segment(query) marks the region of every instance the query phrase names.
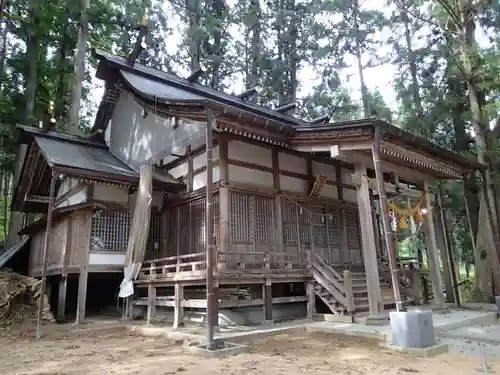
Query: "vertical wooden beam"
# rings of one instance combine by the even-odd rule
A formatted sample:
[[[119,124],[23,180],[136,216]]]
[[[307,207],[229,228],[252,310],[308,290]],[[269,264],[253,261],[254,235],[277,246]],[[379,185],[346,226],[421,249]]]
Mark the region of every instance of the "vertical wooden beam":
[[[214,298],[212,306],[212,324],[214,327],[218,327],[219,323],[219,289],[217,281],[215,279],[214,284],[213,292],[214,294]]]
[[[384,237],[387,248],[390,271],[395,303],[397,311],[406,311],[401,297],[399,273],[397,266],[395,240],[392,228],[390,222],[390,217],[388,200],[386,195],[384,181],[384,176],[382,170],[380,154],[380,147],[382,135],[382,129],[376,126],[375,130],[374,141],[372,151],[373,161],[376,178],[383,227],[384,233]]]
[[[60,322],[64,322],[65,320],[66,303],[67,287],[67,276],[61,275],[61,278],[59,282],[58,296],[57,313],[57,321]]]
[[[276,192],[276,196],[274,200],[274,209],[275,231],[275,252],[282,253],[284,252],[283,223],[283,199],[280,193],[281,186],[280,185],[280,178],[279,155],[279,150],[276,148],[272,148],[272,158],[273,180],[273,188]]]
[[[344,209],[341,207],[339,210],[340,238],[341,242],[340,259],[341,263],[346,264],[350,263],[350,255],[348,246],[346,221]],[[342,170],[341,165],[335,165],[336,181],[342,183]],[[341,185],[337,185],[337,193],[339,201],[344,201],[343,193],[343,189]]]
[[[156,286],[150,282],[148,286],[148,292],[147,311],[146,324],[151,324],[152,321],[156,314]]]
[[[357,189],[357,199],[359,214],[362,243],[362,247],[365,269],[368,293],[369,307],[370,314],[378,314],[382,312],[384,308],[381,294],[377,255],[376,250],[376,240],[374,230],[372,212],[370,202],[369,184],[366,167],[362,165],[356,165],[356,173],[360,179]]]
[[[306,289],[306,294],[308,298],[307,303],[307,318],[310,319],[314,319],[314,316],[316,311],[315,302],[316,296],[314,292],[313,282],[307,282],[305,283]]]
[[[67,217],[65,231],[66,231],[65,244],[63,251],[62,260],[63,264],[63,268],[59,285],[58,296],[58,303],[57,320],[61,322],[65,321],[66,300],[67,290],[67,283],[69,262],[71,250],[72,232],[72,220],[73,216],[71,215]]]
[[[184,296],[184,288],[182,284],[178,282],[177,282],[174,287],[175,293],[174,313],[174,317],[173,328],[178,328],[183,326],[184,324],[184,308],[183,304]]]
[[[308,183],[306,188],[305,195],[308,196],[314,182],[313,169],[312,165],[312,161],[311,157],[307,157],[306,160],[306,171]]]
[[[231,251],[230,234],[230,194],[228,186],[227,186],[229,178],[228,153],[228,140],[223,137],[219,137],[219,170],[220,176],[219,199],[219,206],[220,236],[219,251],[226,253]],[[228,255],[224,255],[224,260]],[[217,256],[217,264],[219,260]]]
[[[344,270],[343,272],[344,286],[346,293],[347,306],[346,307],[348,314],[352,316],[354,315],[355,307],[354,299],[353,284],[352,272],[349,270]]]
[[[47,216],[47,220],[43,252],[42,263],[42,282],[39,301],[38,307],[37,322],[37,331],[36,336],[38,340],[41,336],[41,320],[42,322],[45,306],[44,306],[47,281],[47,273],[52,226],[52,218],[53,214],[54,206],[56,175],[57,171],[53,170],[51,172],[51,178],[49,194],[49,200]]]
[[[434,223],[432,203],[429,196],[428,183],[424,181],[424,197],[427,212],[425,216],[427,229],[425,239],[426,237],[426,243],[429,267],[430,275],[432,282],[432,287],[434,298],[434,304],[441,308],[445,308],[445,303],[443,291],[443,283],[441,278],[438,248],[436,238],[436,233]]]
[[[214,339],[213,312],[212,307],[214,303],[214,261],[213,236],[214,232],[213,211],[213,160],[212,156],[213,148],[213,129],[215,125],[215,116],[212,108],[207,107],[206,136],[205,142],[206,146],[206,167],[207,171],[206,176],[206,201],[205,224],[206,267],[206,292],[208,321],[207,328],[207,349],[214,349]]]
[[[379,221],[377,215],[377,211],[375,205],[375,201],[373,196],[373,192],[370,188],[369,192],[370,196],[370,209],[372,212],[372,218],[374,230],[375,238],[375,243],[376,253],[382,255],[383,252],[381,244],[382,245],[379,226]]]
[[[92,211],[86,212],[85,225],[85,230],[89,231],[87,232],[88,240],[85,247],[81,249],[82,251],[79,257],[80,268],[79,275],[78,291],[77,310],[75,323],[76,325],[83,324],[85,320],[86,308],[87,289],[88,277],[88,268],[90,252],[90,233],[91,227],[90,222],[92,218]]]
[[[188,192],[192,192],[193,190],[193,177],[194,179],[193,170],[193,155],[191,151],[189,153],[187,164],[188,162],[187,181],[187,190]]]
[[[272,285],[271,280],[270,278],[266,278],[265,283],[263,286],[262,292],[264,301],[264,320],[269,323],[273,321],[272,312],[273,305],[272,304]]]
[[[169,257],[173,255],[168,253],[168,249],[170,244],[169,231],[169,220],[171,220],[171,216],[173,212],[173,211],[169,210],[171,211],[163,211],[161,215],[161,253],[160,258],[165,257]]]

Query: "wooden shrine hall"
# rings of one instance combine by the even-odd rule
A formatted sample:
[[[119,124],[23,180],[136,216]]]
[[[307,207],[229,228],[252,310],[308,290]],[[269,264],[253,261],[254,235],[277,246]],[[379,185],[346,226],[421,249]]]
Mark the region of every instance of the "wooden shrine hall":
[[[443,283],[440,271],[441,254],[435,235],[440,226],[434,219],[433,197],[428,187],[440,180],[468,179],[484,166],[378,119],[368,119],[329,123],[329,115],[306,122],[289,114],[294,104],[272,109],[257,105],[248,100],[255,90],[236,95],[229,95],[201,85],[195,76],[182,78],[100,51],[95,52],[100,62],[97,76],[105,82],[106,88],[89,141],[61,138],[52,132],[23,138],[28,149],[43,148],[47,137],[77,147],[80,158],[93,161],[66,166],[67,171],[54,188],[59,210],[51,226],[77,219],[79,224],[65,224],[77,232],[78,246],[51,240],[48,252],[63,263],[65,252],[58,247],[68,246],[71,272],[78,276],[79,311],[84,317],[87,276],[106,273],[121,274],[126,260],[127,242],[132,229],[132,217],[137,203],[139,168],[154,163],[151,207],[146,250],[131,302],[131,314],[148,319],[171,319],[176,327],[193,315],[203,320],[207,314],[213,325],[229,320],[244,324],[312,316],[316,313],[347,315],[364,312],[376,315],[386,309],[421,303],[425,300],[421,279],[426,278],[432,287],[432,304],[444,305]],[[417,259],[409,266],[398,258],[398,229],[393,224],[404,219],[414,231],[421,229],[425,235],[428,274],[423,271],[423,262]],[[40,195],[46,203],[50,198],[50,172],[40,176],[32,184],[22,171],[15,204],[20,210],[29,206],[45,216],[48,205],[30,206],[27,200]],[[62,292],[64,277],[54,264],[49,282],[58,291],[58,307],[69,295]],[[31,262],[39,270],[42,263],[41,241],[32,241]],[[51,149],[47,167],[57,172],[66,162],[57,156],[58,147]],[[23,230],[33,238],[42,238],[50,220]],[[108,283],[118,289],[117,279],[100,279],[100,287]],[[409,207],[404,215],[392,208],[402,202]]]

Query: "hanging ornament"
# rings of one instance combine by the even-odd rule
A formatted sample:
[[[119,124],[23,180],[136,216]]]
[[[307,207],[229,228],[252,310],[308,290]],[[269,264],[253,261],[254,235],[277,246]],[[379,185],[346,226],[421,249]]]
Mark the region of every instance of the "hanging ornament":
[[[407,218],[405,216],[401,216],[399,221],[398,228],[399,229],[403,229],[401,230],[407,229],[409,228],[408,221],[407,223]]]
[[[415,220],[420,223],[423,223],[425,220],[425,216],[423,216],[427,214],[427,209],[425,208],[420,209],[420,207],[416,212],[415,216]]]
[[[391,227],[393,232],[394,230],[394,233],[397,229],[397,224],[398,226],[396,217],[393,213],[391,216]]]

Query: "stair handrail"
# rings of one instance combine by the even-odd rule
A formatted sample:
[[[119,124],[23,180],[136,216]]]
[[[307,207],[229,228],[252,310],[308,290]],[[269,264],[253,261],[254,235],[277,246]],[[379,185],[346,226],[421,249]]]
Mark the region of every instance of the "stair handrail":
[[[386,263],[384,258],[380,256],[377,256],[379,271],[381,271],[381,275],[384,280],[392,284],[392,279],[390,271],[390,267]],[[402,277],[402,275],[398,274],[398,279],[400,287],[401,293],[407,297],[413,298],[414,296],[414,292],[412,287],[408,287],[404,281]]]
[[[313,274],[318,282],[336,299],[338,303],[345,307],[348,313],[352,315],[355,309],[352,276],[352,272],[349,270],[344,270],[342,276],[329,265],[324,260],[319,254],[309,251],[307,255],[309,266],[313,268]]]
[[[315,261],[317,261],[321,267],[325,269],[337,280],[341,282],[343,281],[343,278],[334,268],[327,264],[321,256],[315,252],[309,251],[308,254],[308,260],[310,264]]]

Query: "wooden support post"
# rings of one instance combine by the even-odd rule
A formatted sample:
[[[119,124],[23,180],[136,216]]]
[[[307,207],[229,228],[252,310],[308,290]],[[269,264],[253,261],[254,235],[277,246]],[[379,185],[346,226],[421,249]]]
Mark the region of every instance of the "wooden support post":
[[[434,224],[432,206],[429,196],[428,183],[424,181],[424,190],[426,209],[427,211],[425,216],[426,218],[426,243],[429,267],[433,293],[434,297],[434,304],[441,308],[445,308],[445,303],[443,291],[443,283],[441,277],[438,249]]]
[[[60,322],[64,322],[65,320],[66,303],[67,287],[67,275],[61,275],[61,278],[59,282],[58,296],[57,311],[57,321]]]
[[[415,305],[420,305],[421,301],[421,293],[422,295],[421,288],[421,282],[420,271],[416,271],[415,269],[411,271],[411,280],[412,290],[413,300]]]
[[[147,309],[146,324],[151,324],[154,317],[155,317],[156,313],[156,286],[153,284],[151,282],[148,286],[148,301]]]
[[[273,183],[273,188],[277,194],[274,201],[274,209],[275,231],[275,252],[282,253],[284,252],[283,235],[283,213],[282,209],[283,203],[283,198],[280,194],[280,190],[281,188],[280,184],[279,157],[279,150],[273,147],[272,154]]]
[[[219,290],[217,281],[216,281],[213,289],[214,293],[214,298],[212,308],[212,323],[213,327],[218,327],[219,325]]]
[[[207,349],[211,350],[215,347],[214,340],[214,329],[212,316],[214,301],[214,252],[213,239],[214,235],[213,206],[213,158],[212,154],[213,150],[213,131],[216,121],[214,112],[212,108],[208,107],[207,110],[206,137],[205,141],[206,147],[206,165],[207,171],[206,176],[206,193],[205,234],[206,266],[206,289],[207,311],[208,316],[207,323]]]
[[[91,212],[87,212],[85,221],[86,221],[85,227],[88,231],[89,240],[86,247],[81,248],[80,260],[80,266],[78,288],[77,311],[76,315],[75,324],[78,325],[83,324],[85,320],[86,308],[87,289],[88,279],[88,267],[90,252],[90,221],[92,216]]]
[[[306,282],[306,294],[308,298],[307,303],[307,318],[310,319],[314,319],[314,316],[316,312],[316,308],[315,304],[316,296],[314,290],[313,283],[311,282]]]
[[[44,310],[47,306],[44,306],[47,280],[47,274],[49,255],[50,243],[51,239],[52,223],[52,219],[54,208],[54,201],[56,178],[56,171],[52,169],[51,174],[51,179],[49,191],[49,199],[45,237],[42,259],[42,282],[39,301],[37,319],[37,331],[36,336],[38,340],[41,336],[41,323],[43,318]]]
[[[376,239],[374,231],[372,212],[370,201],[369,183],[365,166],[357,165],[356,172],[359,178],[359,184],[357,187],[357,198],[362,239],[362,246],[368,293],[368,298],[370,314],[378,314],[382,312],[384,308],[381,294],[379,273],[376,246]]]
[[[271,281],[270,279],[266,279],[265,284],[263,284],[263,289],[262,294],[263,292],[264,306],[264,318],[265,322],[271,322],[273,321],[272,312],[273,305],[272,304],[272,286]]]
[[[222,137],[219,137],[219,173],[220,177],[219,198],[219,211],[220,237],[218,250],[224,254],[221,259],[219,259],[220,255],[216,256],[217,269],[226,267],[224,261],[228,258],[227,253],[231,251],[230,224],[230,192],[227,185],[229,177],[228,158],[228,140]]]
[[[184,288],[182,284],[180,283],[176,283],[175,286],[175,294],[174,317],[173,328],[178,328],[184,326],[184,308],[183,304],[184,298]]]
[[[384,233],[384,238],[387,249],[389,263],[389,267],[391,272],[391,279],[395,302],[397,311],[406,311],[401,295],[399,274],[397,264],[397,252],[393,230],[391,229],[390,216],[388,200],[385,190],[384,179],[381,162],[380,149],[382,138],[382,131],[381,127],[376,127],[374,137],[374,141],[372,151],[373,161],[376,178],[381,213],[382,225]]]
[[[444,285],[446,292],[446,301],[450,303],[454,303],[455,302],[453,286],[450,269],[450,263],[448,259],[447,245],[447,241],[445,232],[446,228],[442,225],[443,221],[442,214],[444,213],[438,208],[435,213],[435,217],[436,221],[435,226],[436,240],[439,250],[440,257],[443,267]]]
[[[347,306],[346,306],[348,314],[352,316],[354,315],[355,307],[354,300],[353,287],[353,283],[352,274],[350,270],[344,270],[343,273],[344,286],[346,293]]]
[[[72,224],[73,216],[71,215],[66,218],[66,229],[65,245],[63,251],[62,259],[63,263],[63,268],[61,277],[59,285],[58,296],[58,304],[57,319],[60,323],[65,321],[66,300],[67,296],[67,284],[69,261],[72,248],[71,244],[72,240]]]

